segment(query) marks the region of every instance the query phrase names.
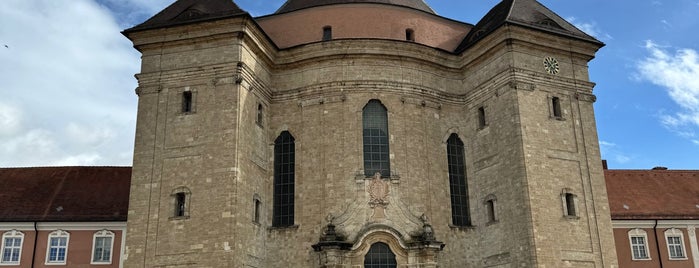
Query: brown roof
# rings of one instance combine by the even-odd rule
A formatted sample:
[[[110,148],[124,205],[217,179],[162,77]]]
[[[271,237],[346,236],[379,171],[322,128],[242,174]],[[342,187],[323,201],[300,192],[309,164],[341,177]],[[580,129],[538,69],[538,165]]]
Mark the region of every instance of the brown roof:
[[[287,0],[287,2],[278,9],[275,13],[279,14],[312,7],[329,5],[342,4],[365,3],[371,3],[393,5],[406,7],[419,10],[433,14],[436,13],[422,0]]]
[[[603,45],[600,41],[580,30],[543,5],[535,0],[503,0],[487,13],[475,26],[464,39],[455,52],[460,53],[478,41],[504,24],[512,24],[563,35]]]
[[[178,0],[160,12],[141,24],[124,31],[125,34],[132,32],[150,29],[161,28],[172,26],[225,18],[248,14],[237,6],[232,0]]]
[[[676,170],[605,170],[605,176],[612,219],[699,219],[699,170],[686,171]]]
[[[131,167],[43,167],[39,168],[0,168],[0,222],[34,221],[67,222],[84,221],[88,222],[103,221],[126,221],[128,208],[131,172]]]

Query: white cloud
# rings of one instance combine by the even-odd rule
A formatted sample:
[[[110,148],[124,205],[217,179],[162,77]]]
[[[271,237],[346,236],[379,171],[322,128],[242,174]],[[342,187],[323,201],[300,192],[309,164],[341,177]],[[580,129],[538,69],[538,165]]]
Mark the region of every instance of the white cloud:
[[[12,105],[0,102],[0,138],[9,135],[16,134],[20,128],[22,115],[20,109]]]
[[[575,17],[570,17],[566,19],[576,27],[587,34],[599,39],[605,41],[613,40],[614,38],[610,35],[601,31],[598,27],[596,22],[584,22],[580,21]]]
[[[619,147],[616,143],[600,140],[599,142],[602,158],[605,159],[611,160],[618,164],[625,164],[631,162],[633,158],[622,152]]]
[[[133,76],[139,70],[140,56],[127,39],[120,34],[121,28],[109,10],[90,0],[57,1],[53,0],[2,0],[0,11],[0,26],[0,38],[8,47],[0,46],[0,80],[2,84],[3,98],[13,105],[0,102],[0,135],[4,135],[0,142],[0,166],[38,166],[70,163],[78,165],[131,165],[131,155],[124,157],[124,152],[132,152],[137,97],[134,93],[136,82]]]
[[[681,49],[674,49],[670,47],[663,47],[650,40],[645,45],[649,55],[638,63],[637,68],[640,78],[650,82],[665,89],[671,98],[678,106],[678,111],[673,114],[665,114],[661,115],[661,123],[667,128],[685,138],[696,141],[697,131],[699,128],[699,78],[699,54],[696,50],[687,48]]]

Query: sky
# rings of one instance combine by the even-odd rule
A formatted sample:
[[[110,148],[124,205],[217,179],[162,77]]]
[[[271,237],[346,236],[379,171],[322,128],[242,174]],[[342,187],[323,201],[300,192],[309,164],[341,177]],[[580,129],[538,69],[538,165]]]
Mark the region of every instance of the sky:
[[[0,167],[53,166],[131,166],[137,106],[135,74],[139,72],[140,55],[120,32],[144,21],[169,5],[174,0],[0,0]],[[648,169],[659,166],[675,169],[699,169],[699,35],[695,34],[699,26],[699,0],[539,0],[546,6],[584,31],[596,37],[606,44],[590,64],[590,79],[597,84],[595,110],[602,158],[607,160],[611,169]],[[460,21],[475,24],[500,0],[425,0],[439,15]],[[270,14],[282,5],[283,0],[235,0],[239,6],[254,16]]]

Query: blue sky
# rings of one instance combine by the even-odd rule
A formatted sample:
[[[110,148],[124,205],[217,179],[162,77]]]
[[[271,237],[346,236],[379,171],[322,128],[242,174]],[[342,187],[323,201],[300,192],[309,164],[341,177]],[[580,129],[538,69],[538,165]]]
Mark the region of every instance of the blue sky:
[[[0,167],[19,166],[92,165],[131,165],[137,96],[133,93],[137,82],[132,76],[139,71],[139,54],[119,31],[141,22],[169,5],[174,0],[1,0],[0,5],[0,97]],[[543,4],[578,27],[606,43],[590,64],[591,80],[597,83],[595,109],[603,158],[609,161],[610,169],[648,169],[658,165],[675,169],[699,169],[699,36],[695,33],[699,25],[699,0],[617,0],[613,1],[589,0],[582,1],[542,0]],[[463,0],[459,1],[427,0],[428,4],[441,16],[474,24],[500,1],[494,0]],[[272,13],[282,4],[283,0],[237,0],[238,5],[255,16]]]

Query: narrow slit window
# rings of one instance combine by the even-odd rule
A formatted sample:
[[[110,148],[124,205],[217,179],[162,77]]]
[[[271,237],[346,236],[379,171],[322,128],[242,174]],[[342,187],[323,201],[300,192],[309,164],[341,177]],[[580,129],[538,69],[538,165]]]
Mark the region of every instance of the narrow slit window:
[[[560,98],[556,97],[552,97],[551,100],[552,107],[553,117],[558,118],[562,118],[562,112],[561,107]]]
[[[257,110],[257,114],[256,121],[257,125],[261,127],[263,126],[264,113],[264,109],[262,105],[263,104],[258,104]]]
[[[487,199],[485,203],[486,207],[487,219],[489,223],[498,221],[497,220],[496,209],[496,204],[495,199],[489,199],[488,201]]]
[[[324,27],[323,28],[323,33],[322,40],[324,41],[328,41],[332,39],[332,27],[330,26],[326,26]]]
[[[260,223],[260,218],[261,202],[259,199],[255,198],[254,201],[254,212],[253,221],[256,223]]]
[[[577,214],[575,202],[575,195],[570,193],[566,193],[565,195],[566,215],[567,216],[577,216]]]
[[[175,200],[176,204],[175,209],[175,217],[183,217],[185,216],[186,202],[186,195],[184,192],[180,192],[175,194]]]
[[[479,128],[484,128],[487,124],[486,118],[485,109],[484,107],[479,107],[478,110],[478,120]]]
[[[415,41],[415,37],[414,30],[412,29],[406,29],[405,33],[406,35],[406,40],[409,41]]]
[[[182,94],[182,112],[185,113],[191,113],[193,110],[193,95],[191,91],[184,91]]]

